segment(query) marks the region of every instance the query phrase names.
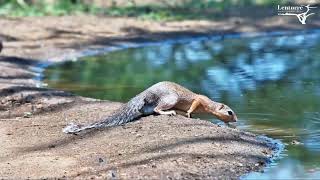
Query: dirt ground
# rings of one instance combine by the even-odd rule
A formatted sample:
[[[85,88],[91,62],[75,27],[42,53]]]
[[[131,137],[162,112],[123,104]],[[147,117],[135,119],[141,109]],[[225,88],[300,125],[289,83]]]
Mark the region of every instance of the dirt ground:
[[[76,136],[63,134],[61,129],[70,122],[83,123],[92,122],[105,117],[118,107],[120,103],[104,101],[81,97],[62,91],[37,87],[39,81],[34,77],[39,77],[43,69],[39,65],[45,62],[59,62],[78,56],[83,50],[117,46],[125,44],[130,44],[176,38],[193,37],[204,35],[244,32],[255,32],[277,30],[302,30],[320,27],[320,19],[313,18],[312,22],[302,26],[295,17],[263,16],[258,19],[249,19],[245,17],[230,17],[222,21],[203,21],[159,22],[144,21],[132,18],[119,18],[88,16],[82,16],[52,17],[0,18],[0,37],[3,41],[3,47],[0,58],[0,167],[0,178],[9,179],[29,178],[33,179],[46,178],[63,178],[154,179],[221,179],[238,178],[242,175],[251,171],[260,171],[272,155],[273,147],[266,142],[249,133],[227,127],[223,127],[201,120],[182,117],[154,116],[144,117],[138,121],[121,126]]]

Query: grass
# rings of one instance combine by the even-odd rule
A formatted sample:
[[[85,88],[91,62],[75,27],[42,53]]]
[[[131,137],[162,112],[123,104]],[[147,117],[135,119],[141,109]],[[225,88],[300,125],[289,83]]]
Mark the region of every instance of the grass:
[[[185,8],[170,7],[148,6],[142,6],[138,7],[131,6],[127,7],[113,7],[108,9],[104,12],[106,15],[118,17],[124,16],[127,17],[136,17],[142,19],[149,20],[153,20],[160,21],[164,20],[168,21],[173,20],[197,19],[213,18],[217,18],[212,13],[210,17],[209,16],[205,16],[200,10],[195,10],[197,9],[192,10]],[[213,9],[212,12],[214,11]]]
[[[92,5],[87,5],[83,3],[72,3],[71,1],[67,0],[58,0],[54,3],[53,4],[45,3],[45,1],[37,1],[37,3],[33,4],[29,4],[24,1],[14,0],[10,0],[12,1],[5,1],[1,3],[0,4],[0,15],[7,16],[15,17],[28,16],[60,16],[74,14],[84,14],[82,13],[96,14],[101,9],[97,7]]]
[[[136,17],[142,19],[162,21],[163,20],[173,20],[196,19],[214,19],[219,18],[219,16],[225,9],[250,6],[270,6],[274,7],[279,2],[266,0],[226,0],[222,1],[216,0],[187,0],[183,4],[172,6],[161,6],[157,5],[139,6],[133,4],[129,4],[126,6],[113,6],[106,8],[98,7],[93,4],[88,4],[84,3],[80,0],[56,0],[55,3],[44,3],[47,1],[36,1],[36,3],[25,3],[28,1],[20,0],[0,0],[0,16],[9,16],[13,17],[30,16],[56,16],[84,14],[105,15],[119,17]],[[281,1],[281,4],[285,3],[287,1]]]

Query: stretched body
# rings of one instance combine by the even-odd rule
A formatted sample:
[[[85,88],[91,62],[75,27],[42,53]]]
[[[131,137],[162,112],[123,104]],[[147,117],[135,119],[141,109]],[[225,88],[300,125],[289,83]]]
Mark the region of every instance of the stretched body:
[[[219,119],[225,122],[235,122],[237,119],[237,117],[233,111],[227,105],[217,102],[213,101],[206,96],[197,94],[177,84],[172,82],[164,81],[155,84],[139,94],[133,98],[127,103],[122,106],[111,115],[105,119],[101,121],[87,125],[82,126],[71,124],[69,126],[65,127],[63,131],[66,133],[77,133],[85,130],[102,128],[112,126],[124,124],[134,120],[142,116],[151,114],[156,113],[163,115],[176,115],[176,110],[182,111],[186,113],[186,116],[190,117],[192,113],[209,113],[215,116]]]

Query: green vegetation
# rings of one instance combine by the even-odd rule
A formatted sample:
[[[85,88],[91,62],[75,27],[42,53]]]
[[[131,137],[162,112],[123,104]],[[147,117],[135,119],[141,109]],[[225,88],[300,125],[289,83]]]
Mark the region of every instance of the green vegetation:
[[[37,1],[15,0],[0,0],[0,15],[11,16],[15,17],[26,16],[43,16],[50,15],[57,16],[73,14],[84,13],[92,13],[94,14],[98,12],[99,8],[95,7],[95,6],[82,3],[80,1],[62,0],[57,0],[53,2],[55,3],[49,3],[46,1],[40,1],[42,0]]]
[[[111,5],[103,7],[96,4],[91,0],[57,0],[53,1],[47,0],[0,0],[0,15],[17,17],[24,16],[57,16],[88,13],[86,14],[104,15],[115,16],[136,17],[144,19],[161,20],[170,20],[193,19],[209,19],[220,18],[222,12],[226,10],[232,11],[240,7],[257,6],[272,6],[280,2],[265,0],[227,0],[223,1],[217,0],[175,0],[169,1],[165,0],[159,1],[155,0],[155,4],[141,4],[137,3],[133,0],[129,1],[125,4],[117,5],[117,0],[112,1]],[[282,4],[288,1],[281,1]],[[136,0],[136,1],[143,2],[142,0]],[[158,2],[163,2],[162,4]]]
[[[286,0],[279,2],[267,0],[223,0],[225,1],[217,0],[179,0],[185,3],[180,3],[176,0],[177,3],[172,3],[175,5],[166,5],[162,6],[158,5],[148,6],[143,6],[131,5],[123,7],[117,7],[115,6],[108,9],[104,12],[108,15],[115,16],[119,16],[138,17],[143,19],[162,20],[173,20],[196,19],[212,19],[223,18],[224,14],[223,12],[228,11],[228,14],[233,14],[239,10],[236,9],[245,8],[256,6],[274,6],[277,4],[284,4],[287,2]]]

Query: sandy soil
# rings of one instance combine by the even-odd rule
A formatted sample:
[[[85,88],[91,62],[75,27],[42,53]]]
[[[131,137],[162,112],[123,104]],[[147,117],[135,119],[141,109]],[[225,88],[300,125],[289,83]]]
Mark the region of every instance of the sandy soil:
[[[1,137],[1,161],[0,165],[2,178],[17,178],[26,177],[33,178],[73,177],[86,178],[90,177],[131,179],[190,178],[206,178],[237,177],[252,170],[260,170],[271,153],[270,147],[262,141],[257,140],[255,135],[249,134],[235,129],[220,127],[209,122],[181,117],[153,116],[143,118],[138,121],[126,125],[77,136],[63,134],[61,130],[65,124],[71,121],[80,122],[87,122],[107,116],[111,111],[118,107],[119,103],[84,101],[79,99],[76,103],[63,110],[38,115],[31,118],[18,118],[4,120],[0,129]]]
[[[85,49],[96,49],[134,43],[156,41],[173,38],[190,37],[212,34],[221,34],[235,32],[252,32],[276,30],[297,30],[320,27],[319,17],[304,27],[293,17],[281,18],[277,16],[263,17],[258,20],[251,20],[245,17],[231,17],[221,21],[152,22],[139,20],[132,18],[118,18],[87,16],[68,16],[66,17],[52,17],[0,18],[0,37],[3,41],[3,47],[0,58],[0,167],[0,178],[18,179],[23,178],[89,178],[130,179],[168,179],[197,178],[207,179],[220,178],[230,178],[234,179],[248,172],[261,170],[271,155],[273,148],[255,135],[230,128],[223,127],[201,120],[182,117],[154,116],[145,117],[138,121],[121,126],[76,136],[63,134],[61,130],[69,122],[85,123],[95,121],[106,116],[118,107],[119,103],[84,98],[62,91],[37,87],[38,82],[34,77],[40,74],[39,63],[46,62],[59,62],[78,55]]]

